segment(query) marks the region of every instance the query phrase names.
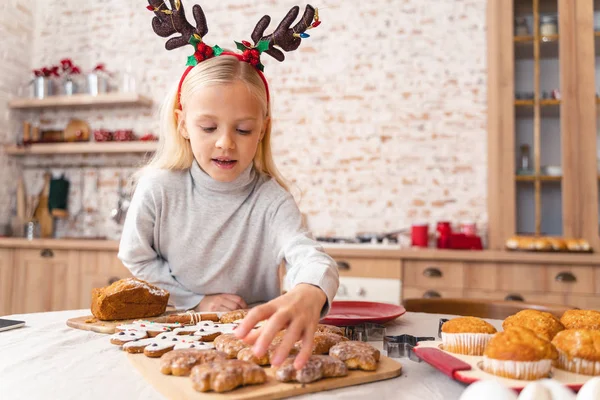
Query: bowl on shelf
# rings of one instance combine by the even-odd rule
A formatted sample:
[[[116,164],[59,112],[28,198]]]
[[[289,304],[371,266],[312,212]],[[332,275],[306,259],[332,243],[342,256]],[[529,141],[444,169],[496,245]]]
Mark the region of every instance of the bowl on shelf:
[[[552,166],[547,166],[543,167],[542,171],[544,175],[553,176],[561,176],[562,174],[562,167],[560,166],[554,166],[550,165]]]

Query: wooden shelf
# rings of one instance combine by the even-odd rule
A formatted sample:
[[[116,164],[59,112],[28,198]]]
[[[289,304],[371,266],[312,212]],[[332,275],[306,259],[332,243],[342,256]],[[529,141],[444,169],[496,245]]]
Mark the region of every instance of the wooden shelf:
[[[515,54],[515,59],[533,59],[533,49],[534,37],[530,35],[526,36],[514,36]],[[559,35],[549,35],[547,36],[542,36],[540,42],[540,58],[545,59],[554,58],[558,58],[559,54]],[[595,46],[595,54],[600,54],[600,32],[594,32]]]
[[[102,153],[146,153],[155,151],[158,143],[154,141],[134,141],[132,142],[104,142],[100,143],[94,142],[68,143],[49,143],[35,144],[28,146],[19,146],[11,145],[5,147],[5,153],[14,156],[54,154],[79,154]]]
[[[144,96],[134,93],[107,93],[95,96],[86,94],[76,94],[68,96],[51,96],[43,99],[25,98],[20,98],[9,101],[9,108],[16,109],[26,109],[49,108],[86,106],[128,105],[135,106],[151,106],[152,100]]]
[[[541,175],[537,177],[541,182],[559,182],[562,180],[562,176]],[[536,180],[536,176],[534,175],[516,175],[514,179],[518,182],[533,182]]]
[[[561,101],[556,99],[540,99],[539,102],[541,110],[541,116],[543,117],[556,118],[560,116],[560,107]],[[520,100],[516,99],[514,103],[516,108],[515,113],[517,117],[526,117],[533,118],[534,110],[534,100]]]

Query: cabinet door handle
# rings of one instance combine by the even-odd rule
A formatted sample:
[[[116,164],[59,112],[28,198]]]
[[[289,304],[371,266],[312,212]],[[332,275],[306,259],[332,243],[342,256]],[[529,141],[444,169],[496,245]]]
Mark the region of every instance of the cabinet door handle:
[[[338,268],[339,270],[343,270],[346,271],[350,270],[350,265],[348,262],[344,261],[339,261],[338,263],[337,261]]]
[[[357,295],[361,297],[365,297],[367,293],[365,289],[361,287],[357,292]]]
[[[50,258],[54,256],[54,254],[52,250],[50,249],[43,249],[40,254],[42,258],[43,257],[46,258]]]
[[[572,283],[577,281],[576,276],[572,274],[573,273],[566,271],[568,272],[561,272],[556,275],[555,280],[555,281],[560,282]]]
[[[432,290],[428,290],[430,291],[426,291],[423,295],[423,298],[440,298],[442,297],[440,293],[436,291]]]
[[[443,276],[443,274],[438,268],[432,267],[428,267],[423,271],[423,275],[427,277],[434,278],[439,278]]]
[[[506,302],[507,301],[517,301],[524,302],[525,300],[521,295],[517,294],[510,294],[505,297]]]

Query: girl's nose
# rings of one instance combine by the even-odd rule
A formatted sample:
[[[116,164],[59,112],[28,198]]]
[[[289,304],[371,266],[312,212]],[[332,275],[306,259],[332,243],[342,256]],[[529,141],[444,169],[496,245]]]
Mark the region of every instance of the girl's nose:
[[[226,131],[220,135],[216,143],[216,147],[222,149],[232,149],[236,146],[231,133]]]

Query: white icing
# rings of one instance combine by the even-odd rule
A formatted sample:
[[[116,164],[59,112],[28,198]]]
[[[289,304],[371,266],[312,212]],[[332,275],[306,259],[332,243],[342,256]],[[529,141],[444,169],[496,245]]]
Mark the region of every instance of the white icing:
[[[132,329],[149,331],[150,332],[167,332],[174,328],[183,326],[181,324],[177,324],[157,323],[149,321],[141,320],[137,320],[129,324],[125,324],[117,326],[116,328],[122,330]]]
[[[131,348],[145,347],[153,343],[158,343],[168,341],[171,337],[176,336],[171,333],[162,333],[155,337],[151,338],[147,338],[131,342],[129,342],[123,346],[124,349]]]
[[[216,323],[211,326],[203,327],[194,332],[194,336],[205,336],[210,335],[216,333],[220,333],[224,334],[233,333],[236,328],[237,328],[238,324],[226,324]]]
[[[167,296],[168,292],[155,286],[151,286],[146,283],[133,278],[126,278],[126,284],[133,286],[133,288],[140,288],[140,287],[149,291],[152,295],[161,296]]]
[[[214,344],[211,342],[205,342],[197,340],[192,341],[188,340],[189,341],[185,341],[179,342],[175,345],[174,350],[185,349],[192,348],[202,350],[209,350],[214,348]]]
[[[136,341],[147,337],[147,332],[144,330],[132,329],[124,330],[120,332],[115,333],[111,335],[111,339],[120,340],[118,341],[127,342]]]
[[[195,325],[176,328],[173,331],[174,333],[182,335],[191,335],[193,334],[200,329],[209,328],[207,327],[212,327],[215,323],[211,321],[202,321]]]

